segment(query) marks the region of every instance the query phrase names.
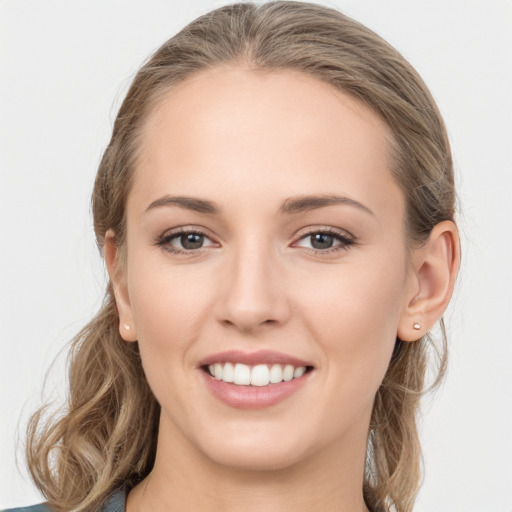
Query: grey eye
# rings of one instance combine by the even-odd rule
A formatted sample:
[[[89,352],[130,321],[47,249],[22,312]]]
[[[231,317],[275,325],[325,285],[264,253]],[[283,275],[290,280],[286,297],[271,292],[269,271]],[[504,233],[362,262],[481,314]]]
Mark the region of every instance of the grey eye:
[[[179,236],[180,243],[184,249],[194,250],[199,248],[202,246],[204,239],[204,235],[193,233],[189,233],[187,234],[183,234]]]
[[[329,234],[321,233],[317,233],[309,236],[311,240],[312,247],[316,249],[326,249],[332,247],[334,240],[334,236]]]

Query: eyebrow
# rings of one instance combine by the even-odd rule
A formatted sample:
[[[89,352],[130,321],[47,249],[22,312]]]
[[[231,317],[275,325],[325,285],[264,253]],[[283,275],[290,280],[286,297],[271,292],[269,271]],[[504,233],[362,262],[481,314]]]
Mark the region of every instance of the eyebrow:
[[[284,215],[296,214],[333,205],[345,205],[355,207],[371,215],[375,215],[370,209],[361,203],[349,197],[331,194],[320,194],[318,195],[308,195],[292,197],[285,200],[278,210],[278,213]],[[156,208],[172,206],[177,206],[203,214],[212,215],[222,215],[222,209],[219,205],[209,200],[188,196],[176,196],[166,195],[152,202],[145,211],[147,212]]]

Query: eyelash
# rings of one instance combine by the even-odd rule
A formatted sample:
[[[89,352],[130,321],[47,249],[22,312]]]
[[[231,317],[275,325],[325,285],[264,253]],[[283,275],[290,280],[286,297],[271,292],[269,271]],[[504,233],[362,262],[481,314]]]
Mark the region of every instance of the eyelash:
[[[355,240],[351,237],[344,235],[337,231],[328,228],[324,229],[311,230],[300,237],[299,240],[303,240],[316,234],[329,235],[341,243],[333,247],[323,250],[318,249],[302,248],[304,252],[318,256],[329,255],[343,251],[356,244]],[[205,232],[193,229],[189,230],[181,228],[179,230],[160,236],[156,241],[155,245],[159,246],[168,252],[175,255],[182,255],[191,256],[199,253],[203,248],[188,250],[182,250],[173,248],[170,244],[172,240],[181,236],[192,234],[209,238]]]

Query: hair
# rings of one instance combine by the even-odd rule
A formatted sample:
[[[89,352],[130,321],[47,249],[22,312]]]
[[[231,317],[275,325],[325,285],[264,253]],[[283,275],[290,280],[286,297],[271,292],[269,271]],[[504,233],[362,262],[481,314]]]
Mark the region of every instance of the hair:
[[[92,206],[97,244],[102,251],[107,230],[114,230],[122,264],[126,230],[126,201],[130,190],[145,121],[159,101],[177,85],[198,72],[221,65],[244,66],[257,71],[292,70],[308,74],[359,100],[384,120],[392,132],[393,176],[404,194],[406,207],[404,227],[407,248],[423,245],[436,223],[455,218],[455,195],[451,152],[444,122],[426,85],[409,63],[377,34],[331,7],[295,1],[272,1],[263,4],[239,3],[220,7],[197,18],[161,46],[144,64],[134,78],[115,120],[112,136],[99,165],[92,197]],[[69,391],[66,404],[59,416],[47,416],[45,405],[34,414],[29,422],[26,453],[32,478],[55,511],[96,511],[118,487],[131,488],[151,472],[155,457],[160,408],[147,383],[142,367],[137,343],[124,343],[118,331],[119,319],[110,281],[100,311],[72,341],[69,356]],[[371,511],[411,512],[422,478],[421,451],[417,426],[420,400],[425,390],[425,372],[433,356],[437,374],[432,387],[440,383],[446,367],[446,332],[441,318],[441,346],[437,349],[429,333],[413,343],[397,339],[390,365],[375,398],[369,429],[363,495]]]

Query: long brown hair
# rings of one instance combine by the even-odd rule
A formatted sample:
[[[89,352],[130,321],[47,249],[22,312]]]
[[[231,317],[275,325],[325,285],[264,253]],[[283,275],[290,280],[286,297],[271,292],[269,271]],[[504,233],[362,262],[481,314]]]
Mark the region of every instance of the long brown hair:
[[[397,51],[372,31],[332,8],[295,1],[272,1],[261,5],[238,3],[218,8],[196,19],[162,45],[137,73],[117,115],[111,139],[99,165],[92,200],[94,223],[98,246],[103,249],[106,231],[113,229],[121,255],[125,246],[125,207],[145,119],[158,101],[176,85],[199,71],[222,64],[247,65],[256,70],[299,70],[352,95],[368,106],[387,123],[394,135],[394,162],[392,173],[404,193],[406,204],[405,230],[409,248],[422,244],[436,224],[454,218],[455,198],[451,153],[444,124],[434,101],[422,79]],[[33,480],[55,510],[96,511],[117,487],[132,487],[149,473],[154,462],[160,408],[149,388],[142,369],[137,344],[124,343],[118,332],[119,319],[110,282],[103,305],[97,316],[73,339],[69,362],[69,392],[67,404],[60,415],[46,416],[44,406],[32,416],[28,429],[27,455]],[[421,453],[417,428],[417,416],[429,355],[434,354],[438,383],[443,375],[446,363],[446,333],[441,319],[441,347],[432,352],[433,341],[429,333],[418,341],[405,343],[398,339],[388,370],[376,396],[370,425],[363,495],[370,509],[403,512],[411,511],[421,480]]]

